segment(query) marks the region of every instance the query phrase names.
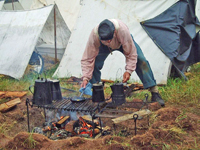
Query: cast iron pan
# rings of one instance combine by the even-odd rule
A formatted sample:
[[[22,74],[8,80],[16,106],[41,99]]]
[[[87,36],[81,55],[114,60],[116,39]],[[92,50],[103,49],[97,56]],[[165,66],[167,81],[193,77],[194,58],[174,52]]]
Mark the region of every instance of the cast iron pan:
[[[86,98],[78,96],[75,96],[70,99],[72,102],[82,102],[86,100]]]
[[[85,90],[88,85],[88,83],[86,86],[80,95],[81,96],[75,96],[70,99],[72,102],[81,102],[86,100],[86,98],[82,97],[83,94]]]

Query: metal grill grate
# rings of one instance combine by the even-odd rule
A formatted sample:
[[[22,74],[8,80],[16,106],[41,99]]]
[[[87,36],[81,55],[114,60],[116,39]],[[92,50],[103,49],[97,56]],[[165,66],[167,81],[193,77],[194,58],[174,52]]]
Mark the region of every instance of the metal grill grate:
[[[61,109],[67,111],[72,111],[89,112],[93,112],[98,108],[99,104],[100,103],[93,103],[91,99],[87,99],[84,101],[77,102],[73,102],[69,99],[71,98],[65,98],[64,96],[63,100],[54,102],[50,104],[46,105],[34,105],[33,103],[33,106],[35,106],[39,108],[52,109]]]

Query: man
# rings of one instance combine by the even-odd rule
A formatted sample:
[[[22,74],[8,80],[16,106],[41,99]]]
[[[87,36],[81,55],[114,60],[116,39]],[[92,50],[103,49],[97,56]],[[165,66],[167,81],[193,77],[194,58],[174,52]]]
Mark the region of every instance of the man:
[[[115,19],[105,19],[96,27],[92,31],[89,37],[84,53],[82,57],[81,64],[83,76],[82,77],[83,81],[81,87],[84,89],[89,82],[90,85],[101,81],[101,74],[100,70],[102,69],[105,60],[110,53],[112,54],[112,51],[117,50],[121,52],[125,55],[126,61],[125,72],[123,75],[123,82],[127,82],[130,78],[132,72],[135,71],[139,77],[142,82],[145,89],[149,89],[152,95],[151,102],[159,102],[161,106],[165,105],[164,101],[159,94],[157,85],[153,75],[152,71],[148,62],[144,56],[140,47],[134,40],[127,26],[122,21]],[[88,87],[92,88],[89,85]]]

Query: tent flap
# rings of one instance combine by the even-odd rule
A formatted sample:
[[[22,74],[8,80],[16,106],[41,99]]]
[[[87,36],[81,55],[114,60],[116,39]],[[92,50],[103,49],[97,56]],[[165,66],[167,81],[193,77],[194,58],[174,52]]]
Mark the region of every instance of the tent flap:
[[[166,56],[170,59],[172,63],[180,74],[181,75],[185,78],[184,72],[186,71],[189,66],[199,61],[200,59],[193,55],[197,55],[195,53],[199,54],[199,48],[196,47],[199,43],[198,39],[198,35],[196,33],[196,25],[200,25],[195,13],[195,7],[196,1],[194,0],[181,0],[183,1],[179,1],[173,5],[165,11],[159,15],[151,19],[141,22],[141,24],[144,29],[155,43]]]

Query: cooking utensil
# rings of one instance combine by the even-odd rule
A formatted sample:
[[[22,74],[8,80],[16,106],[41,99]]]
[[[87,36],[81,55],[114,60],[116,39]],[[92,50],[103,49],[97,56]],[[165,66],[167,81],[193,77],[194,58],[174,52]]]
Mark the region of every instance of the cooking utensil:
[[[92,100],[94,102],[104,102],[105,100],[104,93],[103,84],[101,83],[100,83],[93,84],[93,85],[92,89],[93,87]]]
[[[32,84],[29,88],[29,90],[33,95],[33,101],[32,99],[33,104],[40,105],[44,105],[51,104],[52,102],[52,95],[51,86],[51,82],[50,82],[45,79],[41,78],[42,79],[35,80],[34,91],[33,93],[31,89],[33,86]]]
[[[59,80],[54,80],[46,79],[40,78],[42,79],[35,80],[34,91],[33,93],[32,89],[30,89],[34,86],[32,84],[29,88],[30,91],[33,95],[33,104],[40,105],[42,105],[51,104],[53,100],[60,101],[58,100],[62,100],[62,96],[60,87]]]
[[[75,96],[70,99],[72,102],[79,102],[87,100],[85,99],[87,98],[83,97],[82,96],[85,90],[88,85],[88,83],[86,86],[82,91],[80,95],[81,96]]]
[[[123,83],[116,83],[110,86],[111,88],[113,93],[111,94],[112,102],[113,104],[117,106],[121,105],[126,102],[125,98],[124,87]]]
[[[70,99],[72,102],[81,102],[86,100],[86,98],[78,96],[75,96]]]
[[[62,96],[60,86],[59,80],[49,80],[47,81],[51,82],[51,86],[52,96],[52,100],[54,100],[58,101],[63,99]]]

